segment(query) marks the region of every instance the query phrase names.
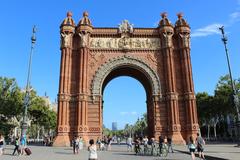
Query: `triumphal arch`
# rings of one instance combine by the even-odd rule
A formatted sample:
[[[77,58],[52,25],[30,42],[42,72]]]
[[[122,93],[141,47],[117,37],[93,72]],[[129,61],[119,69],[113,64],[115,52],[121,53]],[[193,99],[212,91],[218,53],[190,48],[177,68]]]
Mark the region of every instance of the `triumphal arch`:
[[[82,136],[86,141],[91,138],[95,139],[102,136],[102,129],[103,121],[102,117],[103,103],[103,92],[106,85],[114,78],[120,76],[130,76],[141,82],[146,91],[146,100],[149,137],[163,135],[172,137],[174,143],[183,143],[191,135],[195,135],[198,130],[198,123],[192,75],[192,68],[190,58],[190,29],[189,25],[184,19],[182,14],[178,14],[178,18],[175,25],[171,24],[167,17],[166,13],[161,14],[162,17],[157,28],[139,28],[135,27],[125,19],[116,27],[97,27],[93,26],[87,12],[85,12],[77,25],[72,18],[72,13],[68,12],[66,17],[60,26],[61,44],[61,56],[60,77],[58,99],[58,117],[57,136],[54,142],[54,146],[68,146],[73,136]]]

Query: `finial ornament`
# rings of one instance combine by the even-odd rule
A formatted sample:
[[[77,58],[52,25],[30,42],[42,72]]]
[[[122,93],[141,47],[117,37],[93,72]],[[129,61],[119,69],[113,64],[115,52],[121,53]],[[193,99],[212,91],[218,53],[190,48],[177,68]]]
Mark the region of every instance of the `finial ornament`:
[[[84,11],[83,13],[83,17],[88,17],[88,15],[89,15],[87,11]]]
[[[73,15],[71,11],[68,11],[67,13],[67,17],[72,17],[72,15]]]
[[[177,15],[178,19],[182,19],[183,15],[182,11],[181,13],[180,11]]]
[[[163,18],[167,18],[167,12],[163,12],[162,14],[161,12],[161,17]]]

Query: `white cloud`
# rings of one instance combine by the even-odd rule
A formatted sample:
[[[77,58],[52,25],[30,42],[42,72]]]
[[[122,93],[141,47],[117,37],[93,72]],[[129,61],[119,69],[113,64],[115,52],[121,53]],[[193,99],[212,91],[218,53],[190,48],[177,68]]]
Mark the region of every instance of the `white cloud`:
[[[216,34],[220,34],[219,27],[223,26],[221,25],[223,24],[215,23],[213,24],[211,24],[201,28],[194,30],[192,34],[191,33],[191,37],[203,37]]]
[[[120,112],[121,117],[122,116],[126,116],[137,115],[137,112],[135,111],[131,111],[133,112]]]
[[[229,18],[230,25],[239,21],[240,21],[240,12],[239,11],[235,11],[237,12],[234,12],[229,15],[230,19]]]

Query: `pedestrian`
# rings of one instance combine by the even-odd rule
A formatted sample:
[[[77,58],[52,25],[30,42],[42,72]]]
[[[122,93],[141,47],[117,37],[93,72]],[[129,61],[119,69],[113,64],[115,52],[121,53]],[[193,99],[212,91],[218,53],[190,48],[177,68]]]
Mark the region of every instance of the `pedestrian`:
[[[189,137],[188,148],[189,149],[191,156],[192,160],[195,160],[195,151],[196,147],[192,136]]]
[[[135,141],[134,145],[134,149],[137,156],[138,155],[140,151],[140,139],[137,137],[135,137],[134,143]]]
[[[199,158],[205,160],[205,157],[203,152],[204,150],[205,141],[204,140],[200,135],[201,134],[197,133],[196,143],[197,149],[199,156]]]
[[[73,150],[73,154],[76,154],[76,150],[77,142],[77,136],[74,136],[73,140],[72,141]]]
[[[168,154],[170,152],[170,148],[173,154],[174,153],[172,145],[172,140],[169,136],[167,139],[168,150]]]
[[[144,147],[144,153],[145,155],[147,151],[148,139],[146,135],[143,139],[143,142],[142,140]]]
[[[13,152],[12,155],[15,155],[16,150],[19,156],[21,153],[21,149],[19,147],[19,137],[16,137],[14,141],[14,143],[15,147]]]
[[[80,137],[79,140],[79,150],[82,150],[83,148],[83,144],[84,142],[82,137]]]
[[[3,153],[4,147],[4,138],[2,134],[0,134],[0,155],[4,154]]]
[[[80,142],[79,137],[76,137],[76,141],[75,152],[77,155],[79,152],[79,144]]]
[[[127,152],[132,151],[132,138],[129,136],[127,139],[127,149],[129,151]]]
[[[164,140],[163,138],[160,134],[159,139],[159,147],[160,153],[158,154],[162,154],[162,151]]]
[[[95,144],[94,145],[94,140],[92,139],[91,138],[89,142],[90,146],[88,147],[89,155],[89,160],[97,160],[97,148]]]
[[[117,137],[117,142],[119,146],[121,141],[120,137]]]
[[[110,151],[111,149],[112,139],[109,135],[108,138],[107,150]]]
[[[101,150],[101,141],[99,137],[98,137],[96,141],[97,146],[97,150]]]
[[[25,153],[26,143],[26,139],[23,135],[20,140],[21,156],[22,155]]]

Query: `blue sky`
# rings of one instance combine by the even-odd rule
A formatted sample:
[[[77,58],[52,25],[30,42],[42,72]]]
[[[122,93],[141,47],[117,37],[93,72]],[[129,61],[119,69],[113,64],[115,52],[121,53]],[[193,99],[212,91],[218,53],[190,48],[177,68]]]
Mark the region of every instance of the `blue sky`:
[[[195,87],[195,92],[199,92],[206,91],[212,94],[220,76],[224,75],[228,72],[225,54],[220,34],[217,28],[221,25],[226,25],[225,30],[228,37],[228,45],[230,56],[232,69],[234,78],[240,78],[240,66],[239,62],[240,58],[240,0],[203,0],[199,1],[189,0],[150,0],[146,1],[142,0],[131,1],[127,0],[116,1],[110,0],[63,0],[59,1],[55,0],[21,0],[8,0],[1,2],[0,9],[0,16],[1,20],[0,31],[0,76],[13,77],[17,79],[18,84],[23,88],[26,84],[27,68],[30,49],[30,40],[33,24],[37,25],[37,42],[33,57],[32,73],[31,84],[37,91],[40,96],[47,92],[53,102],[56,97],[58,90],[60,56],[59,41],[59,26],[69,10],[73,12],[73,18],[77,24],[82,15],[82,12],[87,10],[94,26],[99,27],[117,27],[120,22],[124,19],[128,19],[136,27],[156,27],[160,19],[160,13],[166,11],[170,20],[174,23],[177,19],[176,14],[183,11],[185,18],[191,26],[192,33],[191,40],[191,53],[193,72]],[[104,122],[107,127],[111,127],[111,122],[116,121],[121,129],[127,122],[132,123],[146,110],[145,99],[145,92],[141,84],[134,79],[125,77],[120,77],[111,81],[107,86],[104,93]],[[131,92],[127,92],[127,86],[132,86]],[[123,86],[126,86],[125,90]],[[131,99],[125,99],[131,97]]]

